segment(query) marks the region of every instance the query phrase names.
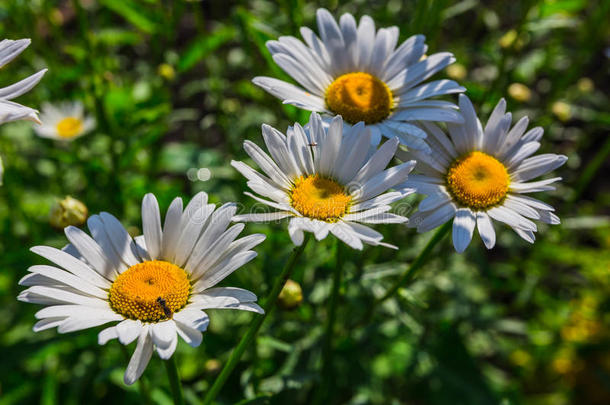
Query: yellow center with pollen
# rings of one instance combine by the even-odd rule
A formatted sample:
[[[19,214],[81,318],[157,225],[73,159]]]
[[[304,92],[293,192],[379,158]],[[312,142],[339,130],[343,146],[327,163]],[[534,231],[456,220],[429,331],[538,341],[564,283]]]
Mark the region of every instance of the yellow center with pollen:
[[[510,182],[510,177],[505,166],[495,158],[482,152],[475,151],[455,161],[450,167],[446,177],[447,186],[448,190],[455,200],[464,206],[475,209],[484,209],[495,205],[499,203],[506,197]]]
[[[187,274],[182,268],[165,261],[154,260],[140,263],[132,266],[116,278],[109,291],[109,298],[111,309],[127,318],[147,322],[155,322],[172,318],[174,312],[177,312],[185,306],[189,298],[191,286]]]
[[[73,117],[67,117],[62,119],[57,123],[56,128],[58,135],[62,138],[71,138],[78,135],[82,132],[83,128],[83,123],[80,119]]]
[[[351,124],[354,124],[362,121],[368,124],[380,122],[389,116],[393,105],[393,98],[392,93],[386,84],[374,76],[370,74],[362,72],[344,74],[340,76],[330,84],[326,91],[325,100],[328,108],[334,113],[342,116],[344,120]]]
[[[352,197],[348,195],[340,184],[333,180],[316,175],[300,176],[296,181],[291,193],[291,205],[300,213],[304,216],[328,222],[335,222],[343,216],[348,210]]]

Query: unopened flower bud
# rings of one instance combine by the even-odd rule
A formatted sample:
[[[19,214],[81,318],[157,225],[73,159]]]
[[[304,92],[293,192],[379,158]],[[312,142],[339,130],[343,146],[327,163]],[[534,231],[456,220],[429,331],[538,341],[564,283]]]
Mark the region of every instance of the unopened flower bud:
[[[518,34],[516,30],[512,29],[507,32],[499,39],[499,43],[502,48],[508,48],[514,44],[518,37]]]
[[[62,229],[68,226],[80,226],[84,224],[88,216],[88,210],[84,203],[76,199],[69,196],[66,196],[65,198],[56,202],[51,208],[49,221],[52,226],[59,229]]]
[[[517,101],[522,102],[528,102],[531,98],[531,91],[528,87],[523,84],[519,83],[512,83],[508,88],[508,92],[511,97]]]
[[[446,70],[448,76],[453,79],[456,80],[463,80],[467,75],[467,71],[464,65],[463,65],[459,63],[456,63],[449,65]]]
[[[175,78],[175,70],[173,66],[169,64],[165,63],[162,64],[158,66],[158,74],[166,80],[171,81]]]
[[[212,374],[217,374],[220,370],[221,368],[221,364],[219,360],[215,359],[208,359],[204,364],[204,368],[207,373]]]
[[[278,298],[280,306],[285,309],[293,309],[300,305],[303,299],[302,289],[299,283],[295,281],[288,279],[282,289]]]
[[[572,114],[571,108],[570,105],[562,101],[558,101],[552,104],[552,111],[554,115],[562,121],[567,121],[571,118]]]

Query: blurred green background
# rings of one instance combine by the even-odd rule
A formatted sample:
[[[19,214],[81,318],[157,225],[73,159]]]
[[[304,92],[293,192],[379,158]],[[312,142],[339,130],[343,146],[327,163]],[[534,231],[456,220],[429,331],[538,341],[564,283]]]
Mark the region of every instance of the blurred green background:
[[[525,115],[546,129],[542,151],[568,155],[568,163],[555,173],[565,179],[556,191],[541,197],[556,207],[563,224],[552,227],[539,224],[538,242],[530,246],[509,229],[498,225],[498,246],[487,252],[477,236],[465,254],[457,255],[446,238],[414,285],[381,307],[368,327],[353,325],[364,314],[373,297],[382,294],[425,245],[431,234],[420,235],[402,226],[379,226],[388,242],[400,246],[399,252],[374,246],[346,253],[334,351],[333,404],[610,404],[610,163],[610,97],[610,2],[601,0],[491,1],[406,0],[374,1],[225,1],[83,0],[79,1],[3,0],[0,4],[0,38],[32,38],[32,46],[0,72],[0,86],[8,85],[46,66],[50,69],[38,87],[16,101],[35,108],[45,101],[81,100],[99,121],[98,130],[67,145],[36,137],[29,122],[0,126],[0,154],[6,170],[0,194],[0,405],[37,403],[50,404],[145,403],[138,390],[149,390],[152,404],[171,403],[162,362],[154,356],[141,382],[129,388],[121,382],[131,348],[114,341],[103,347],[97,345],[97,328],[64,336],[52,329],[35,335],[31,330],[37,306],[17,302],[18,282],[29,266],[43,262],[27,249],[42,244],[63,247],[66,237],[49,225],[49,209],[59,199],[69,194],[87,204],[90,212],[109,211],[138,233],[140,201],[146,192],[155,192],[164,211],[176,194],[188,199],[201,189],[209,193],[213,202],[238,201],[251,208],[253,202],[242,194],[246,181],[228,164],[231,159],[247,159],[240,145],[247,138],[261,144],[260,125],[264,122],[283,130],[294,121],[304,122],[309,115],[271,97],[249,82],[256,74],[287,78],[272,62],[263,43],[282,35],[297,35],[299,25],[315,26],[315,8],[326,7],[337,17],[344,12],[372,15],[378,27],[398,25],[401,41],[416,33],[426,34],[429,52],[451,51],[459,61],[441,74],[462,82],[484,121],[500,97],[505,96],[515,119]],[[335,246],[331,238],[309,246],[293,278],[302,285],[304,298],[298,309],[277,309],[264,325],[255,347],[248,350],[218,398],[220,403],[279,404],[309,404],[320,381],[321,345]],[[176,354],[188,404],[198,404],[254,314],[214,310],[202,346],[194,350],[181,341]],[[284,224],[249,224],[246,231],[267,233],[256,260],[230,277],[224,284],[243,286],[263,297],[292,247]]]

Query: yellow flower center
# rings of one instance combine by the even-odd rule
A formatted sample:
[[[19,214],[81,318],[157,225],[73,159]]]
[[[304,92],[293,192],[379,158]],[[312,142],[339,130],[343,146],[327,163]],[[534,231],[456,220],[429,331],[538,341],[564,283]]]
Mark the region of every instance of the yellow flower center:
[[[116,312],[127,318],[147,322],[154,322],[172,318],[174,312],[177,312],[185,306],[188,300],[191,286],[186,272],[176,265],[163,261],[154,260],[136,264],[118,276],[111,286],[109,293],[110,306]]]
[[[393,105],[393,96],[386,84],[374,76],[370,74],[362,72],[343,74],[333,81],[327,89],[325,98],[327,106],[332,112],[342,116],[344,120],[351,124],[353,124],[363,121],[367,124],[371,124],[382,121],[389,116]]]
[[[455,200],[464,206],[475,209],[485,209],[501,202],[507,194],[510,181],[510,178],[506,167],[494,157],[478,151],[474,151],[464,157],[457,160],[452,164],[448,171],[446,178],[447,186],[448,190]]]
[[[311,175],[307,176],[302,176],[297,179],[291,193],[291,203],[294,208],[304,216],[317,219],[328,222],[335,222],[344,215],[347,211],[352,198],[346,194],[343,186],[333,180],[321,177],[318,175]]]
[[[57,123],[56,128],[58,135],[63,138],[71,138],[81,134],[83,129],[83,123],[81,119],[73,117],[66,117],[61,120]]]

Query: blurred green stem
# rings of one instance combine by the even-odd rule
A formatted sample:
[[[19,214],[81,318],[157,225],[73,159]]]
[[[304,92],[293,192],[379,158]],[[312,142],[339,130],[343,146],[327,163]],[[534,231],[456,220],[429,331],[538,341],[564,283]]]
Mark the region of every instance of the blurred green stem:
[[[595,156],[584,169],[579,179],[574,192],[569,200],[570,206],[574,204],[586,189],[591,181],[607,159],[607,158],[610,153],[610,139],[609,137],[601,148],[600,148]]]
[[[424,248],[399,279],[395,283],[380,299],[376,300],[372,308],[382,303],[392,296],[401,288],[408,286],[413,280],[417,272],[427,261],[434,247],[448,234],[452,227],[453,221],[450,220],[435,232]]]
[[[333,275],[332,287],[328,304],[328,312],[322,351],[322,376],[321,387],[316,396],[314,403],[319,405],[329,398],[327,398],[329,391],[329,385],[332,381],[333,367],[333,339],[334,327],[336,319],[336,312],[342,276],[343,254],[343,248],[341,240],[337,239],[336,250],[336,263]]]
[[[175,355],[164,361],[172,394],[173,400],[175,405],[183,405],[184,403],[181,384],[179,376],[175,359]]]
[[[203,401],[203,405],[212,404],[246,349],[254,339],[256,335],[266,318],[275,307],[279,295],[283,286],[290,276],[294,268],[297,261],[303,252],[310,238],[310,234],[306,234],[305,238],[302,244],[294,248],[279,276],[275,280],[270,292],[262,306],[265,311],[263,315],[255,317],[251,323],[247,331],[231,354],[227,362],[207,393]]]
[[[414,279],[417,272],[427,261],[434,247],[448,234],[452,227],[453,221],[448,221],[435,232],[424,248],[398,280],[390,287],[382,297],[374,301],[369,307],[367,311],[360,321],[355,324],[354,327],[364,326],[368,324],[372,318],[375,310],[379,305],[391,297],[401,288],[408,286]]]

